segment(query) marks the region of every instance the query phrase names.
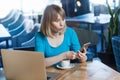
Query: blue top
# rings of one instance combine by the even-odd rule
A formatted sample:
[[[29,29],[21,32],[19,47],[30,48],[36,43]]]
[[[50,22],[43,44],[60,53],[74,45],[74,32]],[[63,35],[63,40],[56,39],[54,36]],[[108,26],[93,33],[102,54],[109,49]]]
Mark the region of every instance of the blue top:
[[[73,31],[75,30],[69,27],[67,27],[64,35],[64,39],[62,43],[57,47],[52,47],[49,43],[46,36],[45,36],[40,32],[37,33],[35,39],[35,51],[41,52],[44,53],[45,58],[46,57],[50,57],[55,56],[61,53],[68,51],[73,51],[78,52],[76,51],[80,50],[81,47],[76,33],[77,32]]]

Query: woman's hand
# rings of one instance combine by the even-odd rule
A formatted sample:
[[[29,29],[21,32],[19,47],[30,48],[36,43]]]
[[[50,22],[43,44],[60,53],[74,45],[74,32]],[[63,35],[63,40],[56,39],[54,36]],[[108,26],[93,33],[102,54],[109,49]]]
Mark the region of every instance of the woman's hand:
[[[76,59],[77,58],[77,54],[73,51],[68,51],[66,52],[65,53],[65,59]]]
[[[86,48],[83,48],[82,52],[80,51],[77,52],[77,58],[80,59],[80,62],[85,62],[87,59],[86,52]]]
[[[76,54],[74,51],[68,51],[64,53],[64,57],[66,57],[63,59],[76,59],[76,58],[80,59],[80,62],[85,62],[87,60],[86,51],[86,47],[85,49],[84,47],[82,52],[80,51],[79,50]]]

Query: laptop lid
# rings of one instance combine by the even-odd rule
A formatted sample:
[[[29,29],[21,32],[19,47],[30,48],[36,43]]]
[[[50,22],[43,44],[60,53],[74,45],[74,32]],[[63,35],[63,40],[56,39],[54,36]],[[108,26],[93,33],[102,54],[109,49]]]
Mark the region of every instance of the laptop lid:
[[[44,61],[44,57],[42,53],[31,51],[26,51],[16,50],[12,50],[2,49],[1,52],[2,55],[3,65],[5,76],[7,80],[47,80],[46,73],[45,65]]]

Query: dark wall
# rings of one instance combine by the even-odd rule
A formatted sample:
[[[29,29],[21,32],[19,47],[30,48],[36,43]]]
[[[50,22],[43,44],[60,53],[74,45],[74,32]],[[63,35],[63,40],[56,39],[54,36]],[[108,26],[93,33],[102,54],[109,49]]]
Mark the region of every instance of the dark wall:
[[[65,11],[67,17],[68,16],[69,17],[74,16],[74,0],[61,0],[62,6]]]
[[[64,11],[65,10],[67,18],[68,17],[74,17],[75,16],[84,14],[90,12],[89,7],[89,0],[61,0]],[[75,5],[76,1],[80,1],[81,2],[81,6],[79,8],[76,4]],[[75,7],[77,9],[75,13]]]

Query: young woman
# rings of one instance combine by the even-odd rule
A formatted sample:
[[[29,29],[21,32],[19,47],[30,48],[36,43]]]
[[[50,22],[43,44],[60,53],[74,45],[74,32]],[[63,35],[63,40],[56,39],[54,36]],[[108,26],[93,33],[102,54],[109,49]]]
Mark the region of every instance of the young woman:
[[[42,17],[41,23],[40,32],[39,31],[36,35],[35,44],[35,50],[39,52],[42,52],[44,54],[45,58],[46,67],[48,67],[61,61],[65,59],[74,59],[78,58],[80,61],[81,62],[85,62],[87,58],[86,54],[86,50],[84,47],[84,52],[77,51],[80,50],[81,46],[80,46],[78,38],[75,32],[72,28],[68,27],[66,27],[65,17],[65,13],[63,9],[60,7],[56,5],[50,5],[48,6],[47,6]]]

